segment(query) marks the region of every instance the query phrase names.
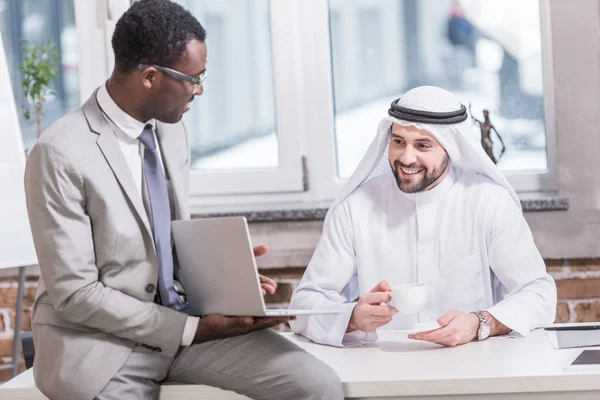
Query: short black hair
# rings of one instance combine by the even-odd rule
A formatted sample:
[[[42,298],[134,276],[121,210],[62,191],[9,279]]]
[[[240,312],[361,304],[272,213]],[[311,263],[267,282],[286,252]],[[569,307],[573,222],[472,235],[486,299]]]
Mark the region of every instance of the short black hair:
[[[181,6],[169,0],[139,0],[128,9],[117,22],[112,38],[112,45],[115,57],[115,67],[120,72],[127,72],[136,68],[138,64],[155,64],[167,67],[171,67],[178,61],[185,50],[187,43],[194,38],[202,42],[206,40],[206,31],[195,17]]]

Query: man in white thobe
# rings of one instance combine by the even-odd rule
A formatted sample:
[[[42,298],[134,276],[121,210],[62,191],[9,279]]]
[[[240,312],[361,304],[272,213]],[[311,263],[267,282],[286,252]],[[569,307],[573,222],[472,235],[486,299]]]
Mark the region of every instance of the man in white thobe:
[[[427,86],[413,89],[394,102],[379,127],[379,132],[345,189],[333,203],[326,217],[322,236],[304,275],[292,297],[290,309],[344,309],[340,314],[302,316],[289,323],[293,330],[316,342],[336,346],[359,345],[375,341],[377,327],[406,328],[429,319],[438,322],[432,330],[410,335],[411,338],[452,346],[512,332],[525,336],[533,329],[551,324],[556,316],[556,285],[546,271],[545,265],[522,213],[520,202],[514,190],[473,137],[465,108],[454,95],[440,88]],[[390,286],[413,282],[427,283],[429,299],[426,308],[416,316],[400,314],[390,305]]]

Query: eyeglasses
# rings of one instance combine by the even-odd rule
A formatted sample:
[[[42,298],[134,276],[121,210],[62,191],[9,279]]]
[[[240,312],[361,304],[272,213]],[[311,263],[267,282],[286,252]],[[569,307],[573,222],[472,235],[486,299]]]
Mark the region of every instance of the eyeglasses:
[[[187,75],[172,69],[152,64],[139,64],[137,69],[145,69],[151,67],[153,67],[177,79],[192,83],[193,85],[193,93],[195,93],[199,90],[206,78],[206,69],[196,78]]]

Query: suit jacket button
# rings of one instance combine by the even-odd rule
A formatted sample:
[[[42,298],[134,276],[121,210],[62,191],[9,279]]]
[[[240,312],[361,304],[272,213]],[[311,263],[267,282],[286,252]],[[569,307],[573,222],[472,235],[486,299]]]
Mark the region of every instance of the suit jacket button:
[[[155,285],[151,284],[149,284],[145,287],[145,291],[148,293],[154,293],[155,289]]]

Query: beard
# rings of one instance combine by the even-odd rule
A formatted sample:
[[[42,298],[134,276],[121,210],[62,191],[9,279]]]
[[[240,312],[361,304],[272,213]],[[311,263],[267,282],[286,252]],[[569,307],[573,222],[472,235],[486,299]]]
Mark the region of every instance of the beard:
[[[449,157],[446,153],[443,159],[438,166],[430,170],[415,163],[410,165],[403,165],[397,161],[390,165],[398,187],[400,190],[406,193],[415,193],[427,190],[433,184],[446,172],[450,161]],[[405,179],[400,176],[399,169],[400,167],[407,169],[423,169],[422,176],[420,179]]]

